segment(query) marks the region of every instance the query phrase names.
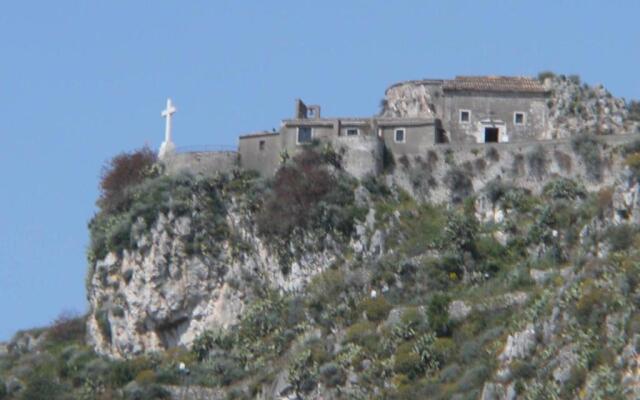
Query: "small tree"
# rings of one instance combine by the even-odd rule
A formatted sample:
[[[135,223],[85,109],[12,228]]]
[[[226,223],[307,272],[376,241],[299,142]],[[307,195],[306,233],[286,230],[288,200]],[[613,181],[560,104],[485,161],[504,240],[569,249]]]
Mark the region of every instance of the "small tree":
[[[102,172],[100,186],[101,194],[98,200],[98,205],[104,212],[116,211],[126,208],[127,198],[126,192],[128,187],[139,183],[154,174],[153,167],[156,161],[156,154],[146,146],[142,148],[129,153],[122,153],[117,155],[104,165]]]

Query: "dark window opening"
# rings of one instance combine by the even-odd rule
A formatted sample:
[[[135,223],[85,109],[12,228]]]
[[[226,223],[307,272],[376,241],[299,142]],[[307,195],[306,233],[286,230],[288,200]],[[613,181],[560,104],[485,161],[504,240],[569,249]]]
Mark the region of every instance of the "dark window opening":
[[[465,123],[470,121],[470,112],[468,111],[460,111],[460,122],[461,122]]]
[[[312,141],[312,128],[310,127],[299,127],[298,130],[298,135],[297,140],[298,144],[309,143]]]
[[[487,143],[497,143],[498,141],[499,129],[497,128],[485,128],[485,135],[484,142]]]
[[[395,132],[394,136],[395,142],[405,142],[405,130],[403,129],[396,129]]]
[[[446,131],[443,129],[438,129],[436,133],[436,143],[440,144],[449,142]]]
[[[350,128],[346,130],[346,135],[349,136],[357,136],[358,134],[358,129],[356,128]]]
[[[265,140],[260,140],[259,143],[259,150],[262,151],[264,150],[265,146]]]
[[[516,125],[520,125],[524,124],[524,113],[515,113],[514,118],[514,122]]]

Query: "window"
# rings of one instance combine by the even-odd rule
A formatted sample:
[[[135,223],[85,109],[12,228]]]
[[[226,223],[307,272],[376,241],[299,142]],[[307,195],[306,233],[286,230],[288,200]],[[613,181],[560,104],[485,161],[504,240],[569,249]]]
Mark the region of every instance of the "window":
[[[398,143],[404,143],[405,141],[405,129],[403,128],[398,128],[400,129],[396,129],[394,133],[394,141]]]
[[[349,136],[357,136],[359,134],[359,130],[356,128],[347,128],[346,131],[346,135]]]
[[[469,123],[470,121],[470,116],[471,112],[468,110],[460,110],[459,122],[462,123]]]
[[[265,140],[260,140],[259,143],[259,150],[262,151],[264,150],[265,146]]]
[[[301,144],[310,143],[312,140],[312,127],[308,127],[304,126],[306,127],[298,127],[297,136],[297,144]]]
[[[523,112],[515,112],[514,115],[514,124],[517,125],[524,125],[525,121],[525,113]]]

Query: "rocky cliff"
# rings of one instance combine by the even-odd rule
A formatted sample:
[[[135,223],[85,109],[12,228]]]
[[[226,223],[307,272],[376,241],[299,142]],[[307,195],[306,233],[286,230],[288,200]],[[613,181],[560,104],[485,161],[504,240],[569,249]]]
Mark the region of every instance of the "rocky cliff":
[[[315,145],[283,164],[276,177],[267,181],[248,173],[166,176],[152,159],[133,154],[118,159],[103,185],[100,209],[89,225],[91,236],[87,290],[90,308],[86,317],[60,317],[50,327],[21,332],[0,349],[0,398],[97,399],[457,399],[509,400],[524,399],[637,399],[640,395],[640,141],[637,135],[594,135],[603,120],[617,133],[632,125],[626,120],[616,123],[617,99],[608,99],[609,118],[588,118],[608,94],[591,95],[573,78],[546,77],[565,87],[566,99],[557,96],[551,111],[566,116],[577,92],[586,111],[575,110],[577,119],[556,118],[558,133],[566,127],[572,137],[538,145],[515,144],[443,146],[420,156],[386,159],[383,174],[356,179],[345,172],[339,149]],[[426,112],[429,103],[412,104],[410,99],[400,109]]]

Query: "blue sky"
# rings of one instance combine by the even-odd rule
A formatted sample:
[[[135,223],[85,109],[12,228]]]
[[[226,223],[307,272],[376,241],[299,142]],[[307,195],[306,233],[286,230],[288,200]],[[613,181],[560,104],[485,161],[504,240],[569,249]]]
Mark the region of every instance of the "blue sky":
[[[640,98],[640,2],[636,1],[362,1],[123,1],[48,1],[10,0],[3,2],[0,18],[0,121],[0,183],[0,340],[7,340],[16,330],[48,324],[63,310],[85,311],[85,251],[88,241],[86,225],[93,213],[101,167],[113,154],[148,144],[156,149],[162,140],[164,125],[159,113],[170,95],[179,109],[174,121],[174,137],[178,145],[235,145],[238,134],[279,126],[279,119],[291,116],[296,96],[323,106],[323,115],[374,115],[386,87],[396,81],[429,77],[446,78],[461,74],[534,75],[543,70],[579,75],[588,83],[603,83],[613,94],[629,99]]]

